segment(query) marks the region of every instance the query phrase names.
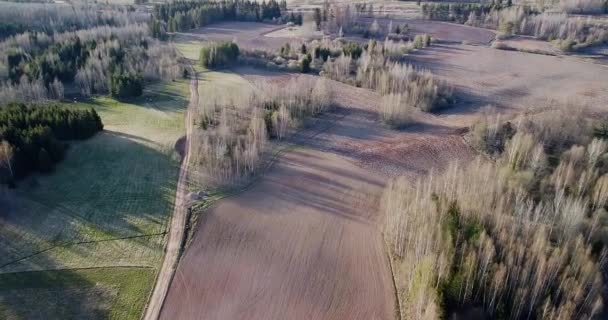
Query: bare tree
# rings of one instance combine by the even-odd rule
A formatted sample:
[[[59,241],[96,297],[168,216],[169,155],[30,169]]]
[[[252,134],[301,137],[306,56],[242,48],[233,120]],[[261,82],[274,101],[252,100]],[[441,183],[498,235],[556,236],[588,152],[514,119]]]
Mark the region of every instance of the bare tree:
[[[14,155],[14,149],[7,141],[3,140],[0,144],[0,164],[8,170],[11,179],[13,176],[12,159]]]

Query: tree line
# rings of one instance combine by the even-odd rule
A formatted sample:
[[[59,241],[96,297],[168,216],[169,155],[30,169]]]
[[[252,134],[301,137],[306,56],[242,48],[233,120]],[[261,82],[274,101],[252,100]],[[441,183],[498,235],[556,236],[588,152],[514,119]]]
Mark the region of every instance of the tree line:
[[[421,6],[423,16],[427,19],[457,22],[477,27],[489,28],[500,31],[504,37],[516,34],[527,35],[552,42],[555,46],[564,51],[571,51],[608,42],[608,29],[604,24],[582,17],[574,17],[566,14],[547,11],[542,12],[533,6],[523,5],[512,5],[510,1],[497,1],[491,4],[443,3],[426,3]]]
[[[74,31],[87,28],[104,25],[113,26],[123,26],[127,24],[138,20],[142,18],[138,13],[123,7],[92,4],[54,4],[32,3],[22,3],[0,2],[0,40],[28,31],[33,32],[40,32],[50,35],[70,31]]]
[[[207,68],[215,68],[229,65],[237,61],[240,54],[239,48],[237,44],[233,42],[224,42],[222,43],[212,44],[204,46],[200,51],[199,62],[201,65]]]
[[[493,155],[494,161],[479,157],[475,162],[451,165],[444,173],[421,178],[415,184],[403,177],[388,184],[383,203],[387,219],[385,235],[398,274],[396,278],[402,313],[414,319],[470,317],[473,312],[492,319],[600,319],[604,308],[605,276],[603,272],[608,254],[608,142],[594,137],[589,120],[580,107],[564,105],[546,111],[533,117],[523,114],[513,120],[506,120],[498,114],[489,113],[473,127],[471,135],[478,135],[473,141],[480,149]]]
[[[84,65],[97,47],[99,41],[103,42],[104,40],[91,39],[83,42],[79,37],[75,36],[65,41],[53,44],[47,49],[35,50],[33,55],[18,49],[9,51],[7,59],[9,79],[15,84],[24,81],[24,77],[30,81],[40,79],[48,89],[55,80],[64,83],[70,83],[74,81],[78,72]],[[109,59],[107,67],[110,73],[109,84],[109,92],[113,97],[123,98],[141,95],[143,88],[143,77],[139,74],[126,69],[123,64],[130,52],[129,48],[120,45],[109,49],[108,54]],[[134,45],[148,47],[145,39]]]
[[[13,184],[15,179],[22,178],[33,171],[44,172],[51,172],[54,165],[64,158],[67,145],[65,141],[72,140],[81,140],[89,138],[99,131],[103,130],[103,124],[99,116],[94,109],[83,110],[77,109],[70,109],[56,105],[43,106],[12,103],[0,109],[0,177],[3,183]]]
[[[153,36],[161,39],[166,37],[166,32],[186,31],[195,28],[201,27],[219,21],[263,21],[281,18],[286,13],[287,5],[285,0],[280,2],[275,0],[260,2],[248,0],[227,0],[218,2],[203,1],[199,2],[185,1],[178,1],[170,3],[156,4],[153,11],[153,16],[150,22],[150,28]],[[302,18],[301,14],[297,15],[293,14],[285,16],[287,20],[301,24]]]
[[[63,83],[75,83],[83,95],[106,94],[121,98],[141,95],[145,81],[164,79],[174,80],[183,74],[183,67],[174,48],[148,36],[147,25],[139,24],[122,27],[98,27],[86,30],[57,34],[51,37],[43,33],[24,33],[0,43],[0,55],[5,57],[9,76],[8,83],[0,84],[0,100],[28,102],[32,100],[20,99],[10,92],[23,91],[21,96],[40,97],[42,101],[51,98],[63,98]]]

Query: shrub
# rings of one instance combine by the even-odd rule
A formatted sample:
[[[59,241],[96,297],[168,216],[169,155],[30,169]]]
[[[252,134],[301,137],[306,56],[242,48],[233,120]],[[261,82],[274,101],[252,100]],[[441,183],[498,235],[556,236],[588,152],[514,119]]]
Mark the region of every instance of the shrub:
[[[401,94],[389,94],[384,96],[382,104],[381,111],[382,120],[386,123],[396,128],[400,128],[409,124],[412,122],[412,114],[414,111],[414,109],[408,100],[409,99]]]
[[[426,34],[422,34],[420,35],[416,35],[414,38],[413,43],[413,47],[416,49],[424,48],[425,47],[430,46],[431,42],[431,38],[430,35]]]
[[[202,48],[200,52],[199,61],[200,65],[207,68],[215,68],[220,67],[227,66],[236,62],[240,54],[239,48],[237,44],[232,42],[224,42],[220,43],[216,43],[208,45]]]
[[[343,51],[344,55],[349,56],[353,59],[358,59],[361,55],[363,51],[363,49],[358,44],[353,42],[350,42],[343,46]]]
[[[310,54],[308,54],[304,56],[304,57],[301,61],[301,71],[302,73],[306,73],[310,72],[310,66],[312,58],[311,58]]]
[[[117,72],[112,75],[110,79],[110,95],[117,98],[125,98],[141,96],[143,92],[143,77],[139,75],[132,73],[123,73]]]
[[[515,133],[515,129],[511,122],[503,120],[500,115],[493,112],[487,112],[478,122],[473,125],[471,130],[467,137],[469,141],[476,149],[481,151],[490,155],[498,155],[503,152],[507,141],[512,138]]]
[[[315,58],[320,59],[324,60],[322,61],[327,61],[328,59],[331,55],[331,50],[328,48],[324,48],[320,47],[315,49]]]
[[[553,45],[559,49],[565,52],[568,52],[573,51],[574,47],[575,43],[576,44],[574,40],[570,38],[566,38],[568,39],[557,39],[553,41],[552,42]]]

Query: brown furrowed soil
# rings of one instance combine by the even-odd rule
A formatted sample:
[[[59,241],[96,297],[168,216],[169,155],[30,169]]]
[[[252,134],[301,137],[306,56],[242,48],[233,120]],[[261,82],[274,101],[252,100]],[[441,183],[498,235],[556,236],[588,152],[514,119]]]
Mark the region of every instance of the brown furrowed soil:
[[[360,17],[359,21],[370,25],[374,20],[378,22],[379,26],[385,30],[392,21],[394,26],[407,24],[409,28],[409,35],[424,34],[430,34],[434,39],[446,42],[455,42],[459,43],[465,41],[474,44],[479,44],[488,45],[495,37],[496,33],[492,30],[480,28],[459,24],[437,21],[418,19],[388,18],[378,18]]]
[[[455,87],[458,98],[458,106],[441,112],[443,120],[455,121],[453,117],[472,120],[477,117],[480,108],[489,105],[497,107],[500,112],[522,112],[558,104],[571,105],[576,108],[585,107],[592,111],[605,111],[605,107],[608,103],[608,79],[607,66],[575,57],[563,56],[549,56],[523,52],[499,50],[487,47],[463,45],[437,44],[408,56],[408,62],[429,70]]]
[[[380,98],[372,92],[335,82],[330,82],[337,92],[339,104],[335,109],[316,120],[313,126],[295,135],[291,142],[298,147],[283,154],[268,173],[250,189],[238,195],[221,201],[215,208],[204,214],[192,243],[180,263],[161,314],[162,319],[301,319],[395,319],[396,304],[391,272],[381,233],[383,220],[378,209],[383,188],[390,177],[403,174],[415,177],[432,169],[439,170],[453,160],[472,158],[473,152],[463,142],[456,129],[440,123],[434,116],[420,114],[420,124],[408,131],[397,131],[384,127],[379,121],[377,111]],[[243,69],[244,76],[255,84],[262,81],[286,81],[289,75],[267,73]]]
[[[288,140],[292,146],[279,156],[266,174],[245,191],[220,201],[215,207],[202,214],[193,240],[180,261],[161,313],[160,319],[396,319],[395,289],[381,233],[383,220],[379,208],[383,188],[390,178],[403,175],[413,180],[430,172],[442,171],[451,161],[469,161],[477,155],[461,138],[467,126],[479,116],[481,107],[494,104],[500,112],[519,112],[546,105],[549,97],[566,102],[573,98],[579,105],[606,106],[608,76],[602,66],[571,57],[557,57],[493,49],[488,47],[441,43],[419,51],[407,57],[408,62],[431,71],[454,86],[458,100],[457,106],[437,114],[415,113],[413,125],[403,130],[394,130],[381,123],[378,112],[382,99],[374,92],[331,81],[338,105]],[[465,28],[450,34],[451,24],[441,24],[447,29],[437,30],[421,24],[427,32],[447,32],[444,40],[458,41],[464,40],[486,44],[494,37],[491,31]],[[267,82],[282,83],[301,75],[269,72],[242,67],[238,72],[254,84]]]
[[[206,41],[231,41],[236,40],[240,47],[250,50],[260,49],[271,50],[276,50],[286,43],[293,41],[293,39],[277,37],[266,37],[265,35],[274,31],[285,28],[285,25],[270,24],[253,22],[223,22],[217,23],[197,29],[192,30],[186,33],[179,33],[179,36],[185,38],[182,40],[199,42]]]
[[[382,190],[382,181],[343,158],[316,150],[304,149],[285,154],[266,177],[253,188],[236,197],[222,201],[202,219],[193,242],[180,263],[160,319],[291,319],[393,319],[394,305],[391,278],[381,236],[372,220],[376,214],[377,196]]]

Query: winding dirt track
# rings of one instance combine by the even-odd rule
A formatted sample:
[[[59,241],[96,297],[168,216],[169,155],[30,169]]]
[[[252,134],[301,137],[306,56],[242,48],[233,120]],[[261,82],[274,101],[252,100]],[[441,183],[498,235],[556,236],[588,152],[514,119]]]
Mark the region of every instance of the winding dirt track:
[[[155,284],[154,289],[147,305],[144,317],[145,320],[157,320],[174,274],[175,267],[178,261],[185,233],[187,214],[187,201],[186,197],[187,191],[187,170],[189,161],[192,127],[193,122],[191,118],[192,114],[191,110],[198,107],[198,76],[193,72],[194,75],[191,80],[190,87],[190,99],[185,118],[186,135],[184,144],[185,148],[183,152],[176,192],[174,210],[171,219],[169,234],[165,250],[165,256]]]
[[[216,207],[203,215],[192,243],[181,260],[161,314],[162,319],[395,319],[395,292],[381,233],[382,218],[378,209],[383,188],[389,177],[398,174],[416,176],[435,166],[440,168],[457,157],[468,158],[473,154],[453,128],[424,122],[437,120],[433,117],[421,116],[422,125],[412,132],[388,130],[379,123],[377,109],[380,99],[375,93],[332,82],[339,95],[340,106],[317,121],[316,125],[295,136],[292,140],[298,147],[280,157],[270,171],[250,189],[237,196],[220,201]],[[284,81],[284,76],[246,75],[254,84],[260,81]]]

